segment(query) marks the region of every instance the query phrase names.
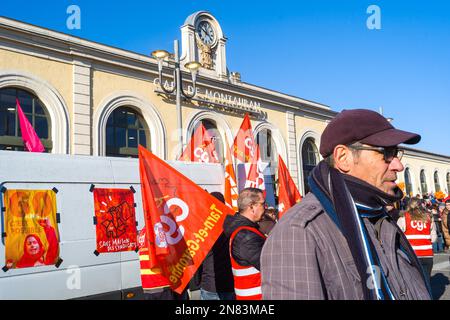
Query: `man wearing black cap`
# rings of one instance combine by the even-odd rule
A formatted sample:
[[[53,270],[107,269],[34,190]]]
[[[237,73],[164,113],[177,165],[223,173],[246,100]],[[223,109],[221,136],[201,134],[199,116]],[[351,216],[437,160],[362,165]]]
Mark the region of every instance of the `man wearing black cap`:
[[[402,143],[414,144],[420,141],[420,135],[395,129],[382,115],[369,110],[342,110],[326,127],[321,137],[320,153],[324,158],[312,172],[308,180],[311,192],[306,195],[303,200],[285,213],[264,245],[261,257],[261,267],[263,299],[342,299],[395,300],[431,299],[431,290],[418,260],[405,236],[385,210],[386,204],[400,200],[403,194],[396,184],[397,174],[405,169],[400,161],[404,152],[397,146]]]

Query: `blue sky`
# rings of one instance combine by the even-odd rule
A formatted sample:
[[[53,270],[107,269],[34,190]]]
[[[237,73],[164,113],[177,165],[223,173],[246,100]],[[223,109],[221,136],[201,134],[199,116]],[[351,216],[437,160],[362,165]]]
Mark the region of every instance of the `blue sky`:
[[[87,1],[83,0],[35,1],[3,1],[0,10],[0,15],[143,54],[149,54],[152,50],[164,48],[170,51],[173,47],[173,40],[180,37],[180,27],[191,13],[201,10],[208,10],[218,19],[227,38],[227,61],[229,70],[241,72],[243,81],[324,104],[337,111],[347,108],[366,108],[378,111],[382,106],[385,116],[394,118],[393,124],[399,128],[420,133],[423,141],[413,147],[450,156],[450,1],[409,1],[351,0],[333,1],[329,0],[301,1],[236,1],[202,0],[161,2],[151,1]],[[81,30],[69,30],[66,26],[68,5],[77,4],[81,10]],[[381,30],[369,30],[365,23],[372,14],[365,12],[370,5],[377,5],[381,11]]]

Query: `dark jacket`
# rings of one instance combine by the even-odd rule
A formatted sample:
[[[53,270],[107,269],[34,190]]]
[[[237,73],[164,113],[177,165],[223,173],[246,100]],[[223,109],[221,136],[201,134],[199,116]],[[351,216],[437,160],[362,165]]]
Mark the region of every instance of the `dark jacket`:
[[[273,220],[268,217],[263,216],[262,220],[259,222],[258,223],[260,231],[267,236],[268,236],[275,225],[276,223],[277,222]]]
[[[205,258],[201,268],[202,268],[201,275],[201,283],[200,287],[206,291],[218,293],[225,292],[234,292],[234,281],[232,273],[231,262],[229,252],[229,239],[223,232],[219,237],[210,251]]]
[[[260,258],[261,252],[265,239],[253,232],[248,230],[242,230],[236,235],[232,245],[232,254],[234,259],[242,266],[252,266],[259,270],[260,270]],[[229,238],[236,229],[241,226],[247,226],[255,228],[259,230],[258,224],[253,222],[240,214],[237,213],[233,216],[226,216],[223,227],[225,235]]]

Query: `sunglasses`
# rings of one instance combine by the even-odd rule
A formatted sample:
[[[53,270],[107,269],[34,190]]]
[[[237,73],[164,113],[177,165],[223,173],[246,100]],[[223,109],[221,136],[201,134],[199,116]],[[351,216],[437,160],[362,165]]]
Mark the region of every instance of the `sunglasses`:
[[[399,162],[402,158],[404,153],[404,150],[400,149],[397,147],[379,147],[359,146],[348,146],[351,148],[357,150],[364,150],[375,151],[380,153],[383,154],[384,160],[388,163],[393,162],[394,158],[398,158]]]

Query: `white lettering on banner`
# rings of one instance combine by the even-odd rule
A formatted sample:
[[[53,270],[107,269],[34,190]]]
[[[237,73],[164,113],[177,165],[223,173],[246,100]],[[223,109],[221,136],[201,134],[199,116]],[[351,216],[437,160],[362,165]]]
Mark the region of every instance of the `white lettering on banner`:
[[[422,231],[422,230],[426,229],[426,223],[425,223],[421,221],[411,221],[411,227],[418,230],[418,231]]]
[[[160,247],[161,248],[167,248],[167,245],[166,234],[162,225],[162,223],[159,223],[159,222],[154,225],[155,241],[156,246]]]
[[[199,147],[197,147],[194,151],[194,155],[196,158],[201,160],[201,162],[208,163],[209,163],[209,160],[208,153],[201,148]]]
[[[167,244],[174,245],[176,244],[183,238],[185,230],[183,226],[179,226],[178,229],[176,222],[180,222],[184,220],[188,217],[189,213],[189,208],[187,204],[182,200],[178,198],[172,198],[167,201],[164,206],[164,215],[160,215],[161,222],[165,224],[169,227],[169,231],[165,231],[161,223],[155,224],[156,244],[160,247],[166,247]],[[172,206],[178,206],[181,210],[181,214],[175,217],[175,221],[168,214],[172,212],[171,209]],[[163,238],[166,241],[162,241]]]
[[[247,137],[244,142],[247,149],[248,148],[250,151],[250,155],[253,159],[254,154],[253,141],[250,137]]]

